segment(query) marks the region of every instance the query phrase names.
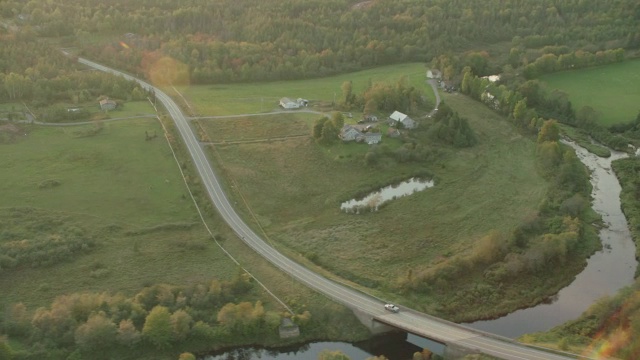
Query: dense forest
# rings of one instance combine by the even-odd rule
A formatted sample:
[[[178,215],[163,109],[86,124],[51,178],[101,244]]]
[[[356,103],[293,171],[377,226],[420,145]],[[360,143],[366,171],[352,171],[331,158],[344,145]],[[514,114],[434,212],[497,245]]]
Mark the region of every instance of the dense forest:
[[[84,55],[136,73],[148,73],[159,59],[168,56],[188,66],[192,83],[271,80],[315,77],[385,64],[413,61],[428,61],[441,54],[485,50],[481,55],[494,60],[512,55],[526,57],[528,49],[562,45],[592,52],[618,48],[635,49],[640,46],[640,5],[634,0],[586,1],[512,1],[492,0],[477,2],[443,0],[394,2],[390,1],[297,1],[293,0],[263,1],[253,0],[241,2],[226,0],[212,2],[193,0],[179,2],[151,0],[114,4],[110,2],[83,0],[71,2],[19,1],[11,0],[0,3],[0,14],[4,19],[5,33],[19,28],[19,36],[23,39],[63,37],[65,44],[82,47]],[[474,66],[479,56],[471,56],[467,59],[477,75],[486,75],[499,70],[500,61],[490,61],[487,66]]]

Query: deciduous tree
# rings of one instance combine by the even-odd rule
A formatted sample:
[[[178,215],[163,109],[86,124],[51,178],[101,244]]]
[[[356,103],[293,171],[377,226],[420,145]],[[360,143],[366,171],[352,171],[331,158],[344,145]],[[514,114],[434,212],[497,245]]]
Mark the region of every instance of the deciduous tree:
[[[167,307],[156,305],[151,311],[146,318],[142,333],[145,339],[158,348],[167,348],[169,345],[172,338],[172,332],[171,316]]]

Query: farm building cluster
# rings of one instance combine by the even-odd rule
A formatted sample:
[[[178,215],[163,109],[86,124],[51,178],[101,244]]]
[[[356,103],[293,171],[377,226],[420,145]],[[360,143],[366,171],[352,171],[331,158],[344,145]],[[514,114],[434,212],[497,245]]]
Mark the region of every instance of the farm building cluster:
[[[365,117],[356,124],[345,124],[342,128],[339,134],[339,138],[344,141],[347,142],[353,141],[365,143],[371,145],[378,144],[382,139],[382,134],[378,129],[377,125],[373,124],[365,124],[371,122],[375,123],[379,119],[373,115],[365,115]],[[417,123],[407,115],[395,110],[388,118],[388,123],[390,127],[387,130],[386,135],[393,138],[401,136],[399,128],[408,129],[414,129],[417,125]]]

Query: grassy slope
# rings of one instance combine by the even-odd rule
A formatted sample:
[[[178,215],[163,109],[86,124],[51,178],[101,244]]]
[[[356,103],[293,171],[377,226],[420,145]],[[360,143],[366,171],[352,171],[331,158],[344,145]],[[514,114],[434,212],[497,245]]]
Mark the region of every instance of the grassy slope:
[[[506,121],[480,104],[461,96],[450,96],[445,100],[470,121],[480,138],[480,144],[473,148],[455,152],[446,150],[442,162],[446,165],[433,164],[432,169],[439,182],[435,188],[390,203],[377,213],[358,216],[344,214],[339,211],[339,203],[360,190],[377,184],[387,184],[391,179],[410,175],[424,167],[413,165],[396,165],[380,168],[365,167],[360,159],[367,147],[359,144],[337,145],[328,149],[319,147],[308,138],[273,142],[216,146],[216,159],[220,162],[228,179],[236,185],[234,196],[241,202],[238,189],[273,241],[295,253],[312,254],[325,266],[341,273],[388,284],[411,267],[427,266],[446,255],[468,249],[469,245],[492,229],[508,232],[529,213],[535,210],[544,193],[545,183],[535,172],[533,158],[534,144],[518,135]],[[221,124],[211,120],[205,125],[211,137],[224,136]],[[352,154],[351,158],[335,161],[336,153]],[[262,126],[256,121],[254,127]]]
[[[361,93],[366,87],[369,81],[395,83],[403,76],[407,76],[410,85],[423,90],[426,96],[434,104],[435,98],[431,89],[426,83],[426,69],[423,63],[410,63],[383,67],[319,79],[294,81],[286,81],[263,83],[212,85],[192,86],[185,89],[179,89],[200,115],[226,115],[244,113],[266,112],[278,109],[278,102],[281,97],[304,98],[311,100],[312,106],[319,101],[330,104],[335,96],[336,102],[340,102],[342,95],[341,85],[346,81],[353,81],[353,93]]]
[[[551,74],[541,78],[550,89],[559,89],[569,94],[574,109],[578,110],[584,106],[591,106],[597,111],[601,113],[600,119],[602,124],[606,126],[618,123],[628,122],[634,119],[640,110],[640,105],[638,101],[640,97],[640,60],[630,61],[592,68]]]

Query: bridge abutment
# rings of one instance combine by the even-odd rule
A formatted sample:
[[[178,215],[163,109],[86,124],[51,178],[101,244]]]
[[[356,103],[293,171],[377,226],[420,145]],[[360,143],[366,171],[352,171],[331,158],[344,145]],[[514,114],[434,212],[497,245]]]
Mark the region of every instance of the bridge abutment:
[[[372,317],[358,310],[353,310],[353,312],[359,321],[366,327],[375,335],[380,334],[396,331],[398,331],[398,329],[394,327],[385,324],[377,321]]]

